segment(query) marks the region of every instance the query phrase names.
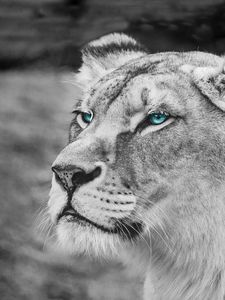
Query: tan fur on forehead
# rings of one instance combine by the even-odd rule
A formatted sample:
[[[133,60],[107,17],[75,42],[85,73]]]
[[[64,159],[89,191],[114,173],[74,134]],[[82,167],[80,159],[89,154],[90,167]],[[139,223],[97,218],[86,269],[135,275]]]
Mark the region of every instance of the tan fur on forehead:
[[[179,99],[179,89],[187,87],[187,82],[181,80],[181,77],[174,74],[158,74],[154,75],[148,74],[143,74],[134,78],[127,86],[124,95],[126,103],[129,103],[130,107],[131,107],[133,112],[141,111],[144,115],[150,110],[158,109],[161,104],[168,104],[172,107],[170,108],[177,107],[181,112],[184,106],[183,100]]]

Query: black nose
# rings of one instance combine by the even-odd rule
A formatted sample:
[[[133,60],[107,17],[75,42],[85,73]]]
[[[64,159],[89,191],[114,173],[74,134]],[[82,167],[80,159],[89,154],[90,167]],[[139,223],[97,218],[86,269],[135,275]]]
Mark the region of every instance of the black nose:
[[[101,173],[101,167],[95,167],[92,171],[88,172],[80,168],[73,165],[63,166],[57,165],[52,167],[52,171],[56,174],[56,179],[61,186],[67,191],[69,192],[74,191],[77,187],[89,182],[93,180],[98,177]]]

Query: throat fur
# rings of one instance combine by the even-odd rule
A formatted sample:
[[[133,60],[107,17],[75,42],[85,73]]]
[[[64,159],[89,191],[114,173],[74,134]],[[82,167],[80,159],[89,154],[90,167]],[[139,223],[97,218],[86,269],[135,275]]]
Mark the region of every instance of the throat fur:
[[[225,250],[224,235],[224,222],[223,217],[224,211],[222,191],[213,189],[207,191],[204,186],[202,193],[199,183],[198,192],[195,191],[195,202],[190,207],[190,202],[184,201],[184,197],[179,199],[180,203],[176,208],[171,206],[169,213],[172,221],[164,226],[167,230],[167,238],[168,245],[162,241],[160,236],[155,234],[152,240],[152,254],[145,282],[145,295],[144,300],[219,300],[224,300],[225,294],[225,263],[224,256]],[[188,207],[185,203],[189,203]]]

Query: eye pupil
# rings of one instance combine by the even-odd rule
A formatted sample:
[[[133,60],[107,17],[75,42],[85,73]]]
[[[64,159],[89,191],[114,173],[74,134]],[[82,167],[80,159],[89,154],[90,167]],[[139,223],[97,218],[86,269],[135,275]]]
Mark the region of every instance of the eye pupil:
[[[153,125],[157,125],[161,124],[166,121],[169,117],[169,115],[165,113],[152,113],[150,114],[149,115],[149,120],[152,126]]]
[[[88,112],[83,112],[82,115],[82,120],[86,123],[90,123],[92,121],[93,115],[92,113]]]

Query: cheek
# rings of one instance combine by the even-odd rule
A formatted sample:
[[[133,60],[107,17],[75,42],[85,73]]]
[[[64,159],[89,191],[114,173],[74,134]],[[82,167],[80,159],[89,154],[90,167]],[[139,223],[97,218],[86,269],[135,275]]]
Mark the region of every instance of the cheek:
[[[177,164],[181,161],[186,154],[186,148],[187,143],[186,139],[189,135],[187,133],[176,130],[174,129],[166,130],[167,129],[157,132],[156,132],[147,138],[141,144],[139,141],[138,149],[137,153],[141,152],[142,148],[142,155],[141,159],[143,164],[143,171],[147,174],[156,171],[160,171],[171,170],[175,168]]]
[[[184,160],[187,156],[187,145],[188,133],[180,125],[179,129],[174,127],[170,129],[165,128],[160,131],[149,134],[143,137],[137,137],[130,142],[124,143],[120,150],[118,157],[118,169],[122,178],[125,178],[131,186],[139,188],[144,185],[153,188],[162,181],[166,179],[166,173],[176,169],[178,166],[182,165]]]
[[[48,211],[50,215],[52,222],[55,223],[58,215],[61,211],[65,205],[67,201],[67,195],[58,184],[55,179],[55,175],[53,175],[52,180],[52,184],[51,189],[49,195],[48,207]]]

